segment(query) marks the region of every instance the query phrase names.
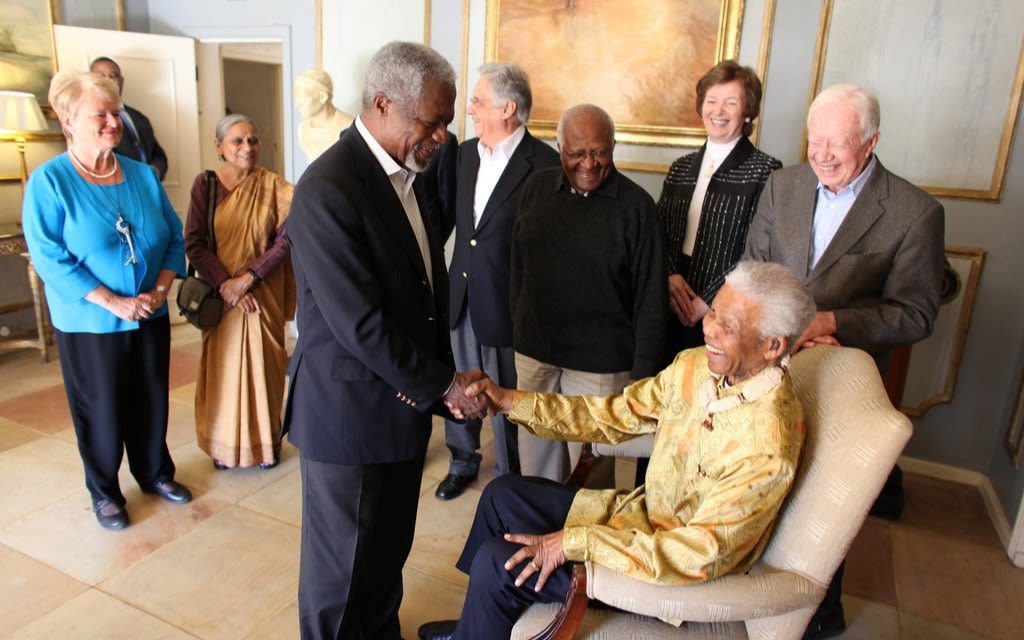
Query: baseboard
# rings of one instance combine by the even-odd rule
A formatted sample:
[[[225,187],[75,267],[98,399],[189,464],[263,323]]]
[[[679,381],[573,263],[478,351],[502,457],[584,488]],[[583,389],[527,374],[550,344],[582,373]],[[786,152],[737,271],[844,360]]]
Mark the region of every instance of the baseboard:
[[[980,493],[991,521],[1004,548],[1008,553],[1012,535],[1012,529],[1000,502],[988,477],[981,473],[960,468],[904,456],[899,459],[899,465],[906,471],[929,477],[960,483],[976,487]],[[1021,566],[1017,558],[1010,556],[1015,565]]]

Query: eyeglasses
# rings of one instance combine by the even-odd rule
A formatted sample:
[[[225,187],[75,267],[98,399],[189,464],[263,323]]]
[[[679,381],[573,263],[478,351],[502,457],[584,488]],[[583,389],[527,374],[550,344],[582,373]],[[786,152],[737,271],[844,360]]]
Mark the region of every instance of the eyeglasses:
[[[476,108],[489,108],[491,107],[500,108],[504,107],[505,104],[499,105],[496,101],[492,100],[490,105],[486,104],[485,101],[475,96],[470,99],[470,104]]]
[[[569,161],[582,161],[584,158],[589,157],[595,161],[604,161],[611,157],[612,151],[608,149],[601,148],[587,151],[583,150],[565,151],[562,153]]]

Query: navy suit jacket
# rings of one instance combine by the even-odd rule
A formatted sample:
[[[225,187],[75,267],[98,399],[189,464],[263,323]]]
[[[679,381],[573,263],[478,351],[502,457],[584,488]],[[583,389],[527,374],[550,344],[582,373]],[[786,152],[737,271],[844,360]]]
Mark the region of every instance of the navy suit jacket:
[[[298,293],[297,321],[299,334],[290,367],[291,378],[284,427],[304,457],[321,462],[352,465],[408,461],[425,454],[431,427],[431,410],[444,414],[441,398],[455,375],[447,325],[448,287],[441,244],[419,188],[414,186],[429,236],[433,288],[429,285],[426,270],[408,218],[390,182],[355,125],[306,169],[294,192],[289,218],[289,237]]]
[[[477,176],[480,164],[477,138],[469,139],[459,147],[457,189],[454,222],[456,236],[449,273],[451,282],[450,325],[453,330],[460,320],[468,301],[474,333],[481,344],[494,347],[512,347],[512,324],[510,306],[510,262],[512,229],[520,199],[522,185],[535,170],[559,165],[559,155],[553,148],[534,137],[528,132],[512,154],[485,207],[478,225],[474,229],[473,208]]]
[[[115,149],[116,153],[142,162],[144,152],[146,163],[155,168],[160,180],[164,179],[168,169],[168,160],[165,152],[156,139],[152,124],[146,116],[134,108],[123,105],[124,110],[128,113],[135,128],[135,133],[125,130],[118,145]]]

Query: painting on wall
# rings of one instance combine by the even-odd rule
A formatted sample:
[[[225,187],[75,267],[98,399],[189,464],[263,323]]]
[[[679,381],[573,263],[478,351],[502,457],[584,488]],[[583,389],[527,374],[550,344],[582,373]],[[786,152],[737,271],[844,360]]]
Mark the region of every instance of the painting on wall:
[[[46,105],[50,80],[55,72],[55,59],[52,26],[52,12],[50,0],[0,0],[0,53],[0,90],[17,90],[34,94],[41,105]]]
[[[1020,0],[979,0],[965,4],[940,0],[877,0],[867,4],[854,0],[824,0],[811,91],[839,82],[859,84],[877,94],[881,108],[881,137],[876,151],[887,167],[937,196],[999,200],[1024,84],[1024,21],[1019,19]]]
[[[557,121],[566,108],[584,102],[594,103],[607,110],[615,121],[617,140],[631,143],[681,146],[702,144],[705,135],[699,115],[695,112],[695,86],[698,79],[718,61],[737,57],[743,0],[637,0],[627,3],[574,0],[488,0],[485,42],[485,60],[518,63],[530,76],[533,95],[533,108],[530,123],[532,133],[553,138]]]

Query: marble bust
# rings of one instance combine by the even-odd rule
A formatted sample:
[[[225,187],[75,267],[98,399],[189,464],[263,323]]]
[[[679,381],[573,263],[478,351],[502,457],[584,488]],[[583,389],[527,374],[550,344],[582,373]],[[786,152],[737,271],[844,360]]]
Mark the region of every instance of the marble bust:
[[[351,125],[354,118],[339,110],[332,104],[333,92],[333,84],[329,74],[319,69],[310,69],[297,76],[293,89],[293,95],[296,108],[303,117],[298,126],[298,141],[310,163],[337,140],[341,131]]]

